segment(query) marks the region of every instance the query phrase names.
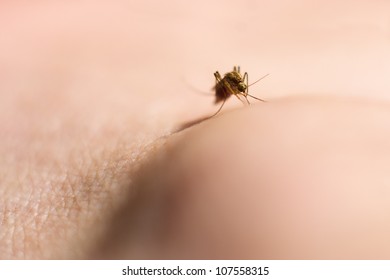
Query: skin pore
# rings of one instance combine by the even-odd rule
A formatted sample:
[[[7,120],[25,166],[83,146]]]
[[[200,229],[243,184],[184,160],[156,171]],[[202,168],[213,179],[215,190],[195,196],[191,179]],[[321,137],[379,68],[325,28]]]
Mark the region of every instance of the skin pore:
[[[271,30],[238,46],[224,35],[218,44],[210,32],[247,38],[255,26],[264,26],[256,18],[267,20],[267,11],[278,11],[276,4],[256,9],[255,15],[245,10],[246,17],[237,30],[231,25],[222,31],[214,23],[216,18],[224,23],[225,13],[212,13],[221,8],[207,5],[204,30],[199,30],[198,17],[176,2],[179,13],[161,14],[145,6],[105,3],[92,8],[86,4],[49,4],[44,2],[20,6],[5,1],[1,4],[0,87],[0,259],[165,258],[228,259],[388,259],[390,250],[389,170],[390,106],[386,97],[388,93],[388,30],[381,20],[386,8],[355,3],[350,16],[336,15],[328,22],[324,13],[303,23],[302,7],[289,7],[288,17],[281,14],[280,26],[269,24]],[[271,72],[271,76],[251,88],[251,94],[267,100],[245,107],[230,100],[216,117],[171,135],[180,125],[214,113],[213,97],[204,99],[178,85],[185,61],[198,76],[231,70],[230,58],[243,60],[257,71]],[[230,63],[224,69],[214,69],[219,62],[211,59],[218,54]],[[267,42],[262,63],[250,62],[260,55],[257,48]],[[199,42],[206,43],[208,52],[204,61],[195,54],[203,47]],[[179,23],[186,24],[186,34],[203,34],[192,41],[183,34]],[[235,12],[248,8],[241,5],[224,7]],[[332,69],[337,74],[325,77],[323,68]],[[294,52],[291,56],[280,47],[286,45]],[[210,71],[203,71],[205,61],[210,61]],[[333,10],[331,5],[324,1],[323,7]],[[239,57],[231,57],[233,53],[246,54]],[[309,2],[302,1],[303,7],[310,6]]]

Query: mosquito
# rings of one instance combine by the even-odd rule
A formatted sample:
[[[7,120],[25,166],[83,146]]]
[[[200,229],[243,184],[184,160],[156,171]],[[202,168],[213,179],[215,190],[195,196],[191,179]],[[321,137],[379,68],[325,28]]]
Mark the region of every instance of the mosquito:
[[[236,96],[242,103],[246,105],[250,105],[248,98],[248,96],[252,98],[260,101],[265,102],[265,100],[256,97],[249,94],[248,91],[250,86],[258,82],[268,76],[270,74],[267,74],[251,84],[249,84],[248,79],[248,74],[246,71],[242,77],[240,70],[240,66],[234,66],[233,71],[226,73],[223,78],[217,70],[214,74],[216,81],[215,88],[214,86],[216,99],[214,104],[222,103],[217,112],[213,114],[210,118],[216,116],[221,110],[225,103],[228,98],[232,95]],[[239,97],[245,97],[246,104],[243,100]]]

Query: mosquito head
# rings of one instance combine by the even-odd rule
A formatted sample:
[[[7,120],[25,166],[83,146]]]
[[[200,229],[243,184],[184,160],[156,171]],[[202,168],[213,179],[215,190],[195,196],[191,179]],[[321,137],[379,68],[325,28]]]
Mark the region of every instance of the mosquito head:
[[[247,85],[242,81],[241,83],[240,81],[237,85],[237,89],[241,92],[246,92],[247,88]]]

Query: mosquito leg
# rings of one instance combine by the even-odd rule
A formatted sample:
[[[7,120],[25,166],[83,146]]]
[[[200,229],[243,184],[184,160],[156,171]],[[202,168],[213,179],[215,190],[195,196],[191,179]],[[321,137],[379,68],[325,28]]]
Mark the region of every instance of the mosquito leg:
[[[265,100],[258,98],[249,94],[249,87],[254,84],[261,80],[269,75],[269,74],[266,75],[262,77],[253,83],[251,84],[249,84],[248,75],[246,72],[244,75],[244,78],[246,78],[246,86],[247,84],[246,96],[245,96],[248,101],[247,96],[251,96],[250,97],[263,102],[267,102]],[[249,101],[248,102],[249,104]]]
[[[251,106],[250,105],[250,103],[246,95],[244,95],[245,99],[246,99],[247,105]]]
[[[214,75],[216,79],[216,84],[218,84],[222,79],[222,78],[219,72],[217,70],[214,74]]]
[[[246,94],[248,94],[249,90],[248,74],[247,72],[246,72],[245,71],[243,78],[243,80],[246,86]]]
[[[226,101],[226,98],[225,98],[222,103],[220,107],[216,112],[217,113],[215,113],[206,119],[214,118],[213,117],[215,116],[220,112]]]
[[[264,102],[267,102],[265,100],[258,98],[249,94],[246,95],[249,96],[254,99]]]

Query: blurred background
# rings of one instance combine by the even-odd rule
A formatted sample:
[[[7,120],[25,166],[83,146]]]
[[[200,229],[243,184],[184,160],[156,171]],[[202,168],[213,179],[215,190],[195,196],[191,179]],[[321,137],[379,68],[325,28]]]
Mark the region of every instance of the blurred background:
[[[385,0],[367,1],[362,0],[330,1],[289,0],[267,1],[256,0],[234,1],[106,1],[95,1],[1,1],[0,6],[0,93],[1,103],[28,110],[31,99],[41,98],[40,106],[51,116],[55,116],[61,109],[66,116],[68,109],[59,104],[68,104],[95,118],[112,121],[117,110],[127,110],[137,112],[133,117],[140,117],[139,111],[142,107],[142,119],[154,122],[163,114],[171,115],[173,120],[178,114],[190,117],[215,110],[213,96],[200,96],[193,88],[203,91],[210,91],[215,82],[212,74],[217,70],[225,74],[235,65],[240,65],[243,72],[247,71],[251,82],[270,72],[269,77],[249,89],[251,94],[266,99],[293,94],[325,94],[366,95],[389,98],[390,80],[386,77],[390,69],[390,2]],[[227,106],[238,105],[238,100],[228,102]],[[84,106],[93,99],[94,106]],[[56,125],[54,117],[52,126]]]

